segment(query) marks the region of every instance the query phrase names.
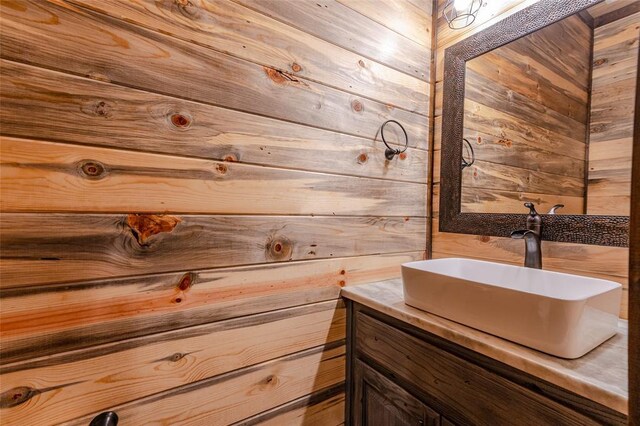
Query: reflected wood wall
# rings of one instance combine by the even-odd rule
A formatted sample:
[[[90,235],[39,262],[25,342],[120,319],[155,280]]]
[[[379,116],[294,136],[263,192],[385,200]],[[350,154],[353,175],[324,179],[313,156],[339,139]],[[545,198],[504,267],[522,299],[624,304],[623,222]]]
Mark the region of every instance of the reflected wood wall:
[[[563,214],[583,214],[585,209],[585,168],[587,133],[589,114],[589,99],[592,28],[578,16],[574,15],[520,39],[468,61],[466,65],[464,136],[471,144],[477,161],[462,172],[462,211],[472,213],[523,213],[523,202],[530,201],[536,203],[539,212],[547,212],[554,204],[564,204]]]
[[[100,411],[116,409],[123,424],[337,424],[343,423],[345,312],[338,298],[340,287],[399,276],[401,263],[426,257],[429,143],[430,134],[432,17],[430,0],[316,1],[216,0],[120,2],[122,1],[2,1],[1,29],[2,213],[1,323],[2,351],[0,415],[4,424],[41,425],[62,423],[85,425]],[[377,130],[386,118],[400,121],[411,136],[408,151],[392,161],[386,161]]]
[[[638,46],[640,35],[640,12],[596,28],[594,34],[594,62],[589,155],[587,213],[599,215],[630,215],[630,201],[634,108],[638,57]]]
[[[444,50],[457,42],[534,3],[537,0],[513,0],[490,3],[482,9],[476,21],[469,27],[458,31],[450,30],[441,15],[445,0],[437,0],[438,10],[436,29],[435,109],[434,120],[432,208],[432,258],[464,257],[522,265],[524,258],[524,244],[520,241],[506,238],[439,232],[438,223],[440,181],[447,178],[440,175],[440,159],[443,93],[442,88]],[[628,248],[623,248],[575,244],[556,242],[543,242],[543,265],[546,269],[613,280],[622,284],[624,289],[620,312],[621,317],[627,318]],[[498,192],[492,191],[490,196],[501,197]]]

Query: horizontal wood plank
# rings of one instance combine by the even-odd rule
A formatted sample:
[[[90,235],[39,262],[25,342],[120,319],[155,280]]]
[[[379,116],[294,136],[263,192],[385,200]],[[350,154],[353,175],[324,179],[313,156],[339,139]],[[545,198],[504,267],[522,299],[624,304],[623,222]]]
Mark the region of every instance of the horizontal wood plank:
[[[469,99],[465,99],[465,112],[464,125],[467,129],[499,137],[504,140],[513,141],[519,145],[530,146],[550,152],[556,152],[580,160],[584,160],[585,154],[585,141],[565,136],[537,125],[525,119],[514,116],[506,112],[491,108]]]
[[[306,80],[281,71],[216,52],[211,49],[141,28],[128,23],[64,3],[42,2],[20,2],[19,8],[8,2],[2,4],[1,22],[4,34],[0,43],[3,58],[79,75],[185,99],[196,101],[360,136],[373,137],[385,119],[393,118],[403,123],[413,141],[426,140],[428,136],[428,121],[425,117]],[[55,19],[56,25],[52,28],[48,19]],[[76,36],[80,33],[85,35],[81,38]],[[29,52],[28,58],[23,54]]]
[[[537,75],[547,70],[537,70],[535,66],[540,66],[523,53],[507,45],[466,62],[465,87],[465,98],[529,121],[541,127],[584,142],[588,110],[588,91],[581,87],[573,87],[572,81],[561,79],[550,72],[546,75]],[[590,56],[586,56],[587,63]]]
[[[0,219],[0,229],[3,234],[1,280],[2,288],[116,277],[270,262],[314,259],[425,250],[426,218],[298,217],[135,215],[5,214]]]
[[[422,46],[334,0],[328,0],[319,2],[315,0],[299,0],[292,2],[284,2],[277,0],[232,0],[286,23],[304,30],[317,37],[365,56],[422,80],[429,81],[430,65],[430,57],[429,50]]]
[[[0,291],[0,330],[2,341],[1,357],[5,363],[18,361],[161,332],[294,306],[336,299],[342,287],[400,276],[400,264],[425,258],[424,251],[393,254],[365,256],[195,271],[77,283],[67,283]]]
[[[431,50],[432,30],[432,17],[430,13],[406,0],[338,0],[338,2],[354,10],[380,24],[400,34],[425,47],[430,51]]]
[[[361,138],[194,102],[174,98],[4,60],[0,60],[0,95],[2,99],[0,107],[1,132],[12,136],[199,157],[222,161],[236,162],[332,173],[426,183],[427,155],[424,151],[410,147],[402,158],[398,157],[393,161],[387,161],[384,156],[385,147],[379,137]],[[389,126],[388,142],[402,141],[396,127]],[[410,140],[410,146],[421,141]],[[421,147],[426,148],[426,140]]]
[[[236,163],[214,161],[22,139],[1,137],[1,172],[3,195],[0,206],[4,212],[16,211],[25,212],[45,211],[206,213],[215,214],[380,215],[426,216],[426,185],[411,183],[403,183],[261,167]],[[420,199],[411,194],[422,194]]]
[[[474,151],[475,159],[535,171],[549,173],[564,176],[578,177],[584,179],[585,173],[585,164],[584,155],[586,150],[584,144],[582,147],[583,157],[579,159],[563,155],[563,151],[558,146],[558,151],[547,150],[543,143],[535,144],[516,139],[509,139],[501,130],[492,133],[503,133],[502,135],[489,134],[470,128],[463,128],[463,135],[471,144]],[[470,161],[469,155],[465,151],[465,157]],[[475,127],[475,124],[470,122],[469,127]]]
[[[111,407],[174,388],[314,347],[341,340],[345,337],[345,311],[335,300],[318,304],[288,309],[158,334],[149,337],[124,341],[117,344],[94,347],[84,351],[50,357],[39,363],[30,360],[21,365],[4,365],[2,385],[3,395],[10,393],[12,389],[29,388],[32,398],[21,399],[19,404],[3,410],[3,421],[11,423],[38,424],[66,422],[76,417],[98,413]]]
[[[227,425],[311,393],[340,384],[344,381],[345,357],[344,345],[336,348],[329,348],[323,352],[321,348],[312,349],[275,360],[171,390],[123,405],[114,407],[123,424],[137,424],[162,423],[176,425],[188,424]],[[84,426],[92,417],[88,416],[74,421],[70,425]]]
[[[586,113],[582,118],[583,122],[567,117],[542,104],[535,102],[518,92],[520,88],[505,87],[467,67],[465,78],[465,102],[469,100],[515,117],[518,119],[554,133],[558,133],[565,137],[585,143],[586,133]],[[582,106],[586,111],[586,100]]]
[[[557,212],[560,214],[584,214],[585,210],[585,201],[583,196],[568,196],[563,194],[557,195],[545,193],[535,193],[489,189],[465,187],[462,192],[461,209],[462,213],[512,213],[519,214],[526,213],[527,209],[522,205],[526,202],[533,202],[540,213],[547,213],[554,205],[561,204],[565,205]]]
[[[554,174],[529,170],[506,165],[476,160],[473,165],[462,170],[462,193],[473,194],[475,188],[506,190],[514,192],[520,192],[541,193],[559,195],[565,195],[573,197],[581,197],[584,193],[584,178],[563,176]]]
[[[429,112],[428,83],[372,61],[366,60],[362,56],[317,38],[309,34],[230,1],[208,0],[183,6],[170,1],[156,2],[138,2],[70,0],[75,4],[166,34],[188,41],[196,40],[196,43],[234,56],[287,72],[300,77],[425,115]],[[409,21],[419,23],[415,16]]]
[[[268,426],[280,426],[284,425],[291,426],[311,426],[315,425],[322,426],[339,426],[344,424],[345,402],[345,393],[341,386],[335,388],[315,393],[311,395],[303,397],[234,424],[234,426],[251,426],[255,425]]]

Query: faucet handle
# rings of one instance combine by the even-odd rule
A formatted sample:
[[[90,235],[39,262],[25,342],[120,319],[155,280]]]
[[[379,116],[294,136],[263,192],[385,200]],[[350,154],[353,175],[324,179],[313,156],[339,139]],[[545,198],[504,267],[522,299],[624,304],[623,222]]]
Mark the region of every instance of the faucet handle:
[[[563,204],[556,204],[549,210],[548,214],[552,214],[550,215],[556,214],[557,210],[566,206]]]
[[[536,211],[534,203],[530,202],[525,202],[524,205],[526,207],[530,209],[529,215],[534,216],[538,215],[537,211]]]
[[[526,230],[518,230],[511,232],[510,237],[514,239],[524,239],[526,235],[531,234],[535,234],[535,232],[528,230],[524,229]]]

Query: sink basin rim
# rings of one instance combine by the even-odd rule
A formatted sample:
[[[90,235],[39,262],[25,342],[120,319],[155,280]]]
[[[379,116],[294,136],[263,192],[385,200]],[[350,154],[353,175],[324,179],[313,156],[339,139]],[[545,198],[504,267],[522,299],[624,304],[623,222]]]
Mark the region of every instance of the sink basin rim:
[[[596,295],[622,288],[621,284],[613,281],[546,270],[541,270],[525,267],[473,259],[453,258],[431,259],[427,262],[423,260],[404,263],[401,267],[416,269],[433,274],[465,281],[475,284],[496,287],[506,291],[520,292],[542,297],[569,302],[583,302]],[[573,296],[569,295],[551,294],[542,292],[539,285],[529,289],[519,288],[503,283],[490,282],[489,278],[483,279],[472,279],[461,274],[448,273],[436,268],[441,265],[447,267],[450,263],[461,262],[487,267],[491,267],[509,271],[515,274],[520,273],[531,279],[542,278],[554,278],[560,280],[581,281],[578,290],[583,294]],[[603,287],[588,293],[583,283],[592,283]],[[551,292],[560,290],[552,285],[556,284],[546,284],[551,287]],[[513,279],[504,276],[503,279]],[[564,283],[557,285],[568,285]]]

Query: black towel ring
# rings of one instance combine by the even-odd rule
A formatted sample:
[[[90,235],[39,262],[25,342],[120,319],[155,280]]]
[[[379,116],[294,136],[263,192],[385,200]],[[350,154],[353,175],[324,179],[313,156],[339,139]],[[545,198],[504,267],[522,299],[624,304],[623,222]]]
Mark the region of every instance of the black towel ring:
[[[475,161],[475,155],[472,144],[465,138],[462,140],[466,143],[467,147],[467,152],[470,152],[471,159],[468,162],[464,157],[464,155],[461,155],[462,165],[462,170],[473,165]]]
[[[402,125],[398,121],[394,120],[387,120],[382,124],[380,133],[381,133],[382,140],[386,147],[385,152],[385,156],[387,160],[393,160],[394,156],[402,153],[406,151],[408,146],[408,136],[406,131]],[[384,127],[389,123],[394,123],[398,125],[404,134],[405,138],[405,145],[402,150],[398,149],[391,148],[385,139],[384,132]]]

